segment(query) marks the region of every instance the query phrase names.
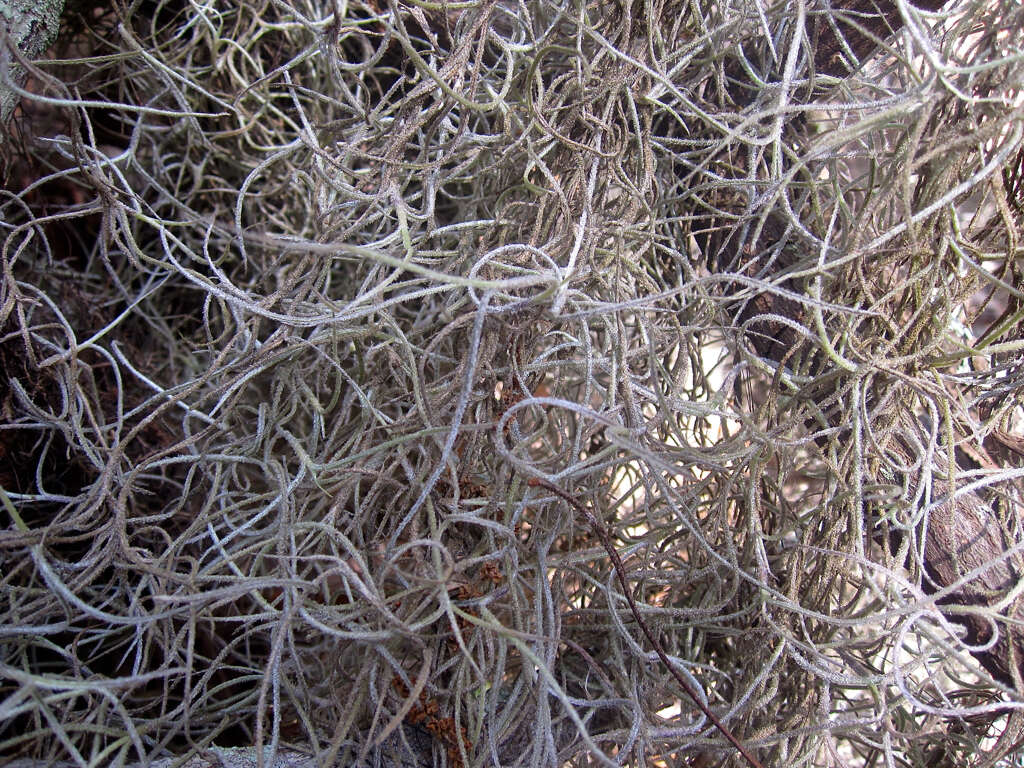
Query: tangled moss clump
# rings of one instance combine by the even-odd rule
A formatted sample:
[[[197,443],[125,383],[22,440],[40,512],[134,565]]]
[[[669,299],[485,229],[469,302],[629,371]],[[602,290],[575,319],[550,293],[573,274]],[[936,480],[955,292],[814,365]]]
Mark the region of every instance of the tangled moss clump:
[[[562,3],[545,0],[434,3],[146,1],[71,5],[54,57],[35,62],[19,114],[9,126],[0,225],[0,503],[0,755],[92,766],[201,755],[212,745],[304,749],[321,765],[386,764],[398,752],[416,766],[739,765],[742,759],[687,699],[635,624],[606,551],[569,504],[528,481],[542,479],[570,492],[607,527],[651,632],[727,728],[767,766],[994,764],[1012,750],[1020,729],[1019,599],[1021,440],[1022,7],[1011,0],[920,11],[903,4]]]

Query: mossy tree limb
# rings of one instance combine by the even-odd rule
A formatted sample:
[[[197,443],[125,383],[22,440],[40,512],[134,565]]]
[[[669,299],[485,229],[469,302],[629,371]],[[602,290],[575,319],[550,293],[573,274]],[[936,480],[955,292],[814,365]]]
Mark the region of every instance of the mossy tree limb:
[[[27,70],[18,63],[12,49],[16,49],[20,56],[31,59],[41,56],[55,41],[59,28],[59,20],[64,7],[64,0],[0,0],[0,17],[3,21],[4,44],[0,52],[0,124],[7,124],[21,98],[16,89],[23,87],[27,77]]]

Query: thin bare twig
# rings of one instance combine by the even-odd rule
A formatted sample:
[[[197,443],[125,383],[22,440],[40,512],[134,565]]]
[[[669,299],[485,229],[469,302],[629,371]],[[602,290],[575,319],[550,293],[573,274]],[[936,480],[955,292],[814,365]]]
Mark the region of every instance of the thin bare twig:
[[[623,563],[604,526],[590,510],[561,488],[540,478],[531,478],[528,482],[532,486],[545,488],[563,499],[583,517],[608,554],[613,566],[623,594],[635,619],[662,662],[679,685],[698,708],[739,752],[752,768],[765,768],[722,722],[701,699],[697,692],[682,676],[668,657],[663,648],[642,617],[630,590]]]

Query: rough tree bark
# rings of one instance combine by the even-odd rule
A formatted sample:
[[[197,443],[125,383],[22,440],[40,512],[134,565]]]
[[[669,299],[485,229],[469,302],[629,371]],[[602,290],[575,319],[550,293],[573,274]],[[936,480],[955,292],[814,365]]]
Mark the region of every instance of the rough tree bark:
[[[16,60],[13,49],[25,58],[33,59],[42,55],[56,39],[60,17],[64,7],[64,0],[0,0],[0,13],[2,36],[0,48],[0,128],[7,123],[20,99],[19,93],[10,86],[11,82],[20,89],[25,83],[27,72]]]

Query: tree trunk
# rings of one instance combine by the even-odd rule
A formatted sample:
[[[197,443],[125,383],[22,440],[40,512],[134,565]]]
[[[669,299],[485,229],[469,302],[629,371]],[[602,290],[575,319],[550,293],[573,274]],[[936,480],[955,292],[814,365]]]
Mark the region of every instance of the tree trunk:
[[[6,125],[20,100],[20,95],[10,86],[23,87],[28,73],[12,53],[12,45],[24,58],[33,59],[42,55],[55,40],[58,32],[60,16],[64,7],[64,0],[0,0],[0,17],[4,27],[3,45],[0,49],[0,126]]]

